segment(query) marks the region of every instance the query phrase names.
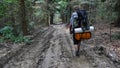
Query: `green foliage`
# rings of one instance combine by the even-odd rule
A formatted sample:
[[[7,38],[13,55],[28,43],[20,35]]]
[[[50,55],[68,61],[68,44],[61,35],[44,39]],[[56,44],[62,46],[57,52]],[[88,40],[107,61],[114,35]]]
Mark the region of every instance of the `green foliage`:
[[[23,42],[28,43],[30,42],[30,39],[28,37],[22,36],[17,36],[19,37],[14,37],[13,40],[15,43]]]
[[[0,11],[1,9],[0,14],[0,18],[1,18],[7,15],[8,14],[8,10],[7,12],[8,8],[12,5],[11,4],[17,3],[17,0],[2,0],[4,1],[0,2]]]
[[[3,42],[4,42],[4,37],[0,37],[0,43]]]
[[[98,16],[103,20],[109,21],[110,22],[114,22],[115,21],[117,16],[116,12],[114,12],[115,2],[116,1],[111,0],[107,2],[101,2],[97,1],[97,5],[98,3],[97,8],[97,16]]]
[[[4,0],[4,2],[10,3],[14,3],[18,1],[16,0]]]
[[[0,29],[0,36],[1,34],[0,38],[0,42],[9,41],[17,43],[23,42],[27,43],[30,42],[30,39],[27,37],[21,35],[17,36],[14,35],[12,31],[13,31],[13,28],[8,26],[3,27],[5,28]]]
[[[120,39],[120,34],[119,33],[117,34],[112,35],[112,38],[116,40],[119,39]]]
[[[22,26],[21,28],[22,25],[20,23],[19,6],[20,8],[19,4],[19,0],[4,0],[0,1],[0,11],[1,9],[0,14],[0,28],[1,26],[5,28],[0,29],[0,42],[4,42],[8,41],[13,42],[25,42],[29,40],[28,38],[21,35],[22,33],[22,28],[21,30]],[[27,22],[33,22],[33,7],[32,9],[33,4],[31,0],[25,0],[26,14]],[[34,25],[30,25],[30,29],[29,27],[28,30],[31,30],[33,26]]]
[[[6,4],[2,2],[0,2],[0,11],[1,9],[0,14],[0,18],[1,18],[7,14],[5,13],[7,8]]]
[[[58,2],[58,6],[59,8],[57,9],[65,9],[67,5],[67,2],[63,1],[60,1]]]
[[[34,13],[38,20],[39,19],[38,21],[47,23],[46,21],[48,20],[46,20],[48,16],[49,17],[51,14],[56,15],[55,13],[57,13],[58,12],[59,14],[62,14],[65,15],[65,11],[67,13],[65,10],[66,10],[67,4],[68,4],[68,2],[66,2],[66,0],[49,0],[48,4],[47,1],[44,1],[44,0],[39,0],[39,1],[36,1],[41,5],[39,5],[40,6],[34,7],[38,9],[35,10],[35,13]],[[55,17],[54,18],[56,19]],[[38,7],[38,8],[37,7]],[[64,14],[63,13],[64,13]],[[42,24],[43,24],[43,23]]]
[[[105,2],[107,0],[101,0],[101,2]]]
[[[0,30],[0,32],[2,35],[2,37],[3,35],[5,39],[11,39],[9,38],[13,37],[12,29],[13,30],[11,27],[7,26],[3,28]]]

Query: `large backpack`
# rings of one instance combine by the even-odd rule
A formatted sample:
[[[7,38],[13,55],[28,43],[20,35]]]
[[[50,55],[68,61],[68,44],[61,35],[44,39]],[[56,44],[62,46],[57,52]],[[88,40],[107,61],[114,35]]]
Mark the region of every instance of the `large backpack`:
[[[85,29],[86,30],[90,29],[89,28],[89,24],[87,14],[86,10],[77,10],[78,18],[76,20],[78,26],[76,27],[81,27]]]

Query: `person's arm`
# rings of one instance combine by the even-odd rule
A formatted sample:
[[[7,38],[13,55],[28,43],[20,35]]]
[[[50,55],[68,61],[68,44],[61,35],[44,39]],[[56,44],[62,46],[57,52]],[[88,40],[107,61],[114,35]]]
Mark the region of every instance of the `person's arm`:
[[[74,24],[74,19],[77,18],[78,18],[78,16],[76,12],[73,12],[70,19],[69,30],[70,28],[70,34],[74,33],[73,32]]]
[[[76,12],[73,12],[70,19],[70,24],[73,28],[74,20],[76,18],[78,18],[78,16]]]
[[[73,13],[70,19],[70,25],[73,25],[74,20],[73,15]]]

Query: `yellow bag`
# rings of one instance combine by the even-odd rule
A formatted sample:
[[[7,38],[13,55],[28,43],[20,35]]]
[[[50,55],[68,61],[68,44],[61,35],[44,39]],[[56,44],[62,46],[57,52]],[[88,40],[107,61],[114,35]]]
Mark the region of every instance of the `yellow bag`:
[[[85,32],[81,33],[75,33],[75,39],[77,40],[86,39],[90,39],[91,37],[91,32]]]

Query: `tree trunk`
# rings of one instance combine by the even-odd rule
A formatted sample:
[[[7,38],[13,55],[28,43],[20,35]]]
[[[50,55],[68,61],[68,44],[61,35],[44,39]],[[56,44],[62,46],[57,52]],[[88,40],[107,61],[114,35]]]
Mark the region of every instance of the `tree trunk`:
[[[68,13],[68,19],[67,19],[69,23],[72,11],[71,5],[69,5],[68,8],[69,12]]]
[[[24,35],[28,35],[27,24],[26,17],[26,13],[25,8],[26,10],[25,5],[25,1],[23,0],[19,0],[20,9],[19,7],[20,13],[20,18],[22,26],[22,30]]]
[[[50,16],[50,23],[53,24],[54,14],[55,13],[51,13]]]
[[[117,19],[115,23],[116,28],[117,27],[120,27],[120,0],[117,0],[115,7],[115,10],[118,14]]]
[[[65,23],[65,19],[64,21],[65,18],[62,10],[61,15],[62,23]]]
[[[68,4],[66,8],[67,12],[66,18],[66,22],[69,23],[70,22],[71,12],[72,14],[72,9],[70,4]],[[67,0],[67,2],[70,2],[72,0]]]
[[[47,14],[46,17],[46,22],[48,26],[50,25],[49,20],[49,14]],[[45,0],[46,2],[46,9],[48,12],[49,9],[49,5],[48,7],[49,1],[50,0]]]
[[[120,27],[120,17],[119,15],[116,22],[115,21],[115,26],[118,27]],[[118,14],[120,15],[120,13]]]
[[[13,31],[15,35],[17,35],[16,24],[15,26],[16,22],[15,24],[15,18],[13,12],[11,15],[11,20],[13,24],[12,25],[13,29],[14,27]]]

